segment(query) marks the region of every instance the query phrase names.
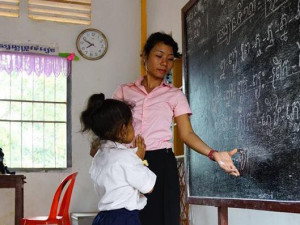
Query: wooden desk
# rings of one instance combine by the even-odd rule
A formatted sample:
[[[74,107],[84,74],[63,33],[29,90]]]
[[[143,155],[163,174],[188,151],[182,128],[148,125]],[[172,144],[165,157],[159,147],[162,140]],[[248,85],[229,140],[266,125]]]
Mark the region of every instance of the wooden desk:
[[[20,225],[21,219],[23,218],[24,214],[24,191],[23,187],[25,182],[25,178],[27,178],[23,175],[0,175],[0,188],[15,188],[15,225]]]

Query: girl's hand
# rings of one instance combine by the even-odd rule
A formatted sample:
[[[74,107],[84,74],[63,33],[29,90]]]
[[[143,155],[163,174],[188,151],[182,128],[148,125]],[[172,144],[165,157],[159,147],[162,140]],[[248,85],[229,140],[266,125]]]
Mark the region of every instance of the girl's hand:
[[[144,159],[146,147],[144,142],[144,138],[142,136],[138,135],[137,135],[134,142],[134,146],[137,147],[137,151],[136,153],[138,157],[142,160]]]
[[[213,157],[214,159],[223,170],[231,175],[236,176],[236,177],[241,175],[233,163],[231,157],[235,154],[236,154],[238,150],[236,149],[234,149],[228,152],[215,152],[213,153]]]

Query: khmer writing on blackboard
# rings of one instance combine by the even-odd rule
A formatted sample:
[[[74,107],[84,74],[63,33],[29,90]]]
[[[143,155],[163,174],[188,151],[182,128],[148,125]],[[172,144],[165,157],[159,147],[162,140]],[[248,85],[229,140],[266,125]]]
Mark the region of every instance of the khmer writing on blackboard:
[[[210,198],[231,199],[251,199],[281,201],[300,201],[300,193],[298,189],[300,182],[300,0],[230,0],[211,1],[197,1],[183,13],[184,31],[184,43],[185,89],[193,113],[191,120],[194,130],[205,142],[217,149],[230,149],[237,147],[245,151],[234,159],[244,175],[237,179],[229,178],[204,158],[190,151],[187,154],[189,165],[189,192],[191,196]],[[200,169],[198,164],[204,165],[206,169]]]

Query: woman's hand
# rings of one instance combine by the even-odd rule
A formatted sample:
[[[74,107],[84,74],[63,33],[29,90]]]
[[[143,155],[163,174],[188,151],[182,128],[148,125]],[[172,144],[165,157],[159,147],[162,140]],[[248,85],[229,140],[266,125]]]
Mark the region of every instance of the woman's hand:
[[[144,142],[144,138],[142,136],[138,135],[137,135],[134,142],[134,147],[137,147],[137,151],[136,153],[138,157],[142,160],[144,159],[146,147]]]
[[[237,153],[238,150],[236,149],[234,149],[228,152],[215,152],[213,153],[213,157],[214,159],[223,170],[231,175],[236,176],[236,177],[241,175],[235,166],[232,161],[232,156]]]

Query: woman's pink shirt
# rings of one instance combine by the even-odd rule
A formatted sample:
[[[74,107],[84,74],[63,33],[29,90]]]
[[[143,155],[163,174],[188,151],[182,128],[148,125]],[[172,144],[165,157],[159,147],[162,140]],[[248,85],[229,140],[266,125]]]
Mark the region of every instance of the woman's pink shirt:
[[[135,131],[135,135],[142,135],[145,141],[147,151],[165,148],[171,148],[172,144],[171,140],[173,135],[171,128],[173,118],[185,114],[191,114],[191,110],[185,95],[184,95],[180,89],[176,88],[169,84],[163,82],[149,93],[146,90],[141,84],[143,77],[141,77],[133,83],[124,84],[119,86],[113,95],[113,98],[125,101],[133,106],[133,124]]]

